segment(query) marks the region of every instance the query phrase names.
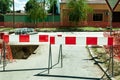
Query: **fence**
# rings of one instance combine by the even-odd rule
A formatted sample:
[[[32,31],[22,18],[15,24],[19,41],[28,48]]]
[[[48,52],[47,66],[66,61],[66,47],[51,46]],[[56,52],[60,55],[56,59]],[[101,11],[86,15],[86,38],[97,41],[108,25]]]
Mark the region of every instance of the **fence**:
[[[35,25],[34,23],[26,22],[27,23],[23,22],[15,22],[15,28],[29,27],[44,28],[53,28],[68,27],[74,27],[75,25],[75,24],[76,23],[70,22],[40,22]],[[76,26],[80,27],[81,25],[82,27],[87,26],[97,27],[100,28],[98,27],[107,28],[110,26],[109,22],[98,22],[90,21],[88,22],[81,22],[77,24],[79,25],[76,25]],[[0,27],[6,27],[10,28],[11,27],[12,28],[13,26],[13,22],[0,22]],[[113,22],[113,27],[118,28],[120,27],[120,23],[118,22],[119,23]]]

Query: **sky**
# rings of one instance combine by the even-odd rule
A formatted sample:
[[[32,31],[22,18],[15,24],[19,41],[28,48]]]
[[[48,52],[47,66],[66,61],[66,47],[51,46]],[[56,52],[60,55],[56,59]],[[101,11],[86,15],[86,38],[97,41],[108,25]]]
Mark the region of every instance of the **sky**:
[[[30,1],[28,0],[14,0],[15,2],[15,11],[18,10],[24,10],[25,5],[27,1]],[[10,8],[13,9],[13,8],[14,7]],[[59,1],[60,1],[61,0],[59,0]]]
[[[25,5],[28,0],[14,0],[15,2],[15,11],[18,10],[24,10]],[[11,9],[12,9],[12,8],[11,7]]]

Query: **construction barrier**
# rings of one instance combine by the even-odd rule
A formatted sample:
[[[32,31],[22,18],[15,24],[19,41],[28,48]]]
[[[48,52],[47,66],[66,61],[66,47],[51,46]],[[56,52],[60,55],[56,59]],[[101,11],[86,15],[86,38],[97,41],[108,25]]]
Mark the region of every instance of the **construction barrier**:
[[[40,35],[4,35],[3,38],[4,41],[12,45],[13,44],[19,45],[20,44],[25,44],[23,45],[27,44],[25,45],[30,44],[42,44],[49,43],[53,45],[59,44],[68,45],[85,45],[83,46],[90,45],[113,45],[113,37],[84,37],[72,35],[73,36],[65,35],[66,36],[62,35],[47,35],[42,34]]]
[[[74,45],[74,46],[78,45],[82,46],[81,45],[85,46],[90,45],[100,45],[113,46],[114,38],[110,36],[106,37],[92,36],[83,37],[83,36],[70,35],[54,34],[50,35],[52,34],[43,34],[27,35],[28,34],[24,35],[14,35],[4,34],[3,37],[2,36],[4,42],[8,44],[10,44],[6,46],[7,45],[4,45],[7,49],[10,52],[8,53],[7,54],[9,55],[6,55],[5,50],[4,53],[4,59],[6,59],[6,57],[9,57],[7,58],[12,60],[12,53],[10,53],[11,52],[10,47],[9,45],[23,45],[21,44],[25,45],[29,44],[33,45],[31,44],[35,45],[46,44],[46,43],[50,45],[49,48],[48,66],[46,69],[48,70],[48,74],[50,73],[50,69],[60,63],[61,63],[61,67],[62,69],[63,65],[62,55],[63,57],[62,53],[63,55],[62,50],[62,45],[66,45],[71,46],[69,45]],[[53,61],[52,56],[51,45],[59,45],[59,49],[58,62],[55,64],[52,63],[52,59]],[[3,67],[3,71],[5,71],[5,67]]]
[[[111,37],[106,37],[108,38],[104,37],[84,37],[78,36],[72,35],[74,36],[65,35],[67,36],[56,36],[58,37],[54,36],[50,36],[50,43],[53,45],[59,44],[68,45],[84,45],[82,46],[91,45],[113,45],[113,38]]]
[[[36,43],[36,45],[48,43],[49,41],[49,36],[47,35],[4,35],[3,38],[3,40],[11,45],[23,45],[21,44],[25,45],[29,44],[33,45],[31,44],[35,45]]]

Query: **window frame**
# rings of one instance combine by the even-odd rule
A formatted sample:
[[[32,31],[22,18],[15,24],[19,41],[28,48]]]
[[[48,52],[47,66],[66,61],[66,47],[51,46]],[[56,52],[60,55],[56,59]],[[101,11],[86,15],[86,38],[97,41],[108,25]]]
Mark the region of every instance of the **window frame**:
[[[93,16],[93,21],[103,21],[104,20],[103,17],[104,16],[103,13],[94,13]],[[95,17],[99,17],[99,18],[95,18]],[[101,17],[102,18],[100,18],[100,17]]]

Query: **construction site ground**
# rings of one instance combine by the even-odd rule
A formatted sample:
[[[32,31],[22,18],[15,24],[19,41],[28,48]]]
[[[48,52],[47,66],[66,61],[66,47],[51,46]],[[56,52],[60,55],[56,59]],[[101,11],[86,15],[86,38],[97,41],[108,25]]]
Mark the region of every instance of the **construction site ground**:
[[[81,45],[73,46],[67,46],[63,45],[62,47],[63,57],[63,66],[64,67],[60,68],[60,64],[57,65],[53,67],[50,71],[49,75],[69,76],[72,76],[70,77],[55,77],[47,76],[48,77],[42,76],[35,76],[38,74],[46,74],[49,72],[44,68],[48,68],[48,64],[49,48],[49,44],[41,44],[35,51],[36,54],[32,54],[29,58],[25,59],[16,59],[12,62],[11,63],[7,61],[7,63],[6,67],[5,67],[7,71],[6,72],[2,72],[2,70],[3,68],[1,63],[0,67],[0,71],[1,69],[0,76],[0,80],[78,80],[76,79],[83,80],[90,80],[88,79],[80,79],[80,77],[89,78],[101,78],[103,74],[103,73],[99,68],[98,66],[94,64],[94,61],[88,59],[90,59],[91,58],[86,48],[86,46],[79,46]],[[81,32],[72,33],[74,32],[65,33],[65,32],[61,34],[66,34],[71,35],[71,34],[75,35],[88,36],[103,36],[103,33],[101,32],[92,33],[92,32]],[[51,64],[55,64],[57,62],[59,51],[59,45],[53,45],[51,46],[52,54],[52,59],[53,63]],[[76,77],[78,77],[79,78],[75,78]],[[74,77],[74,78],[71,78],[72,77]]]

